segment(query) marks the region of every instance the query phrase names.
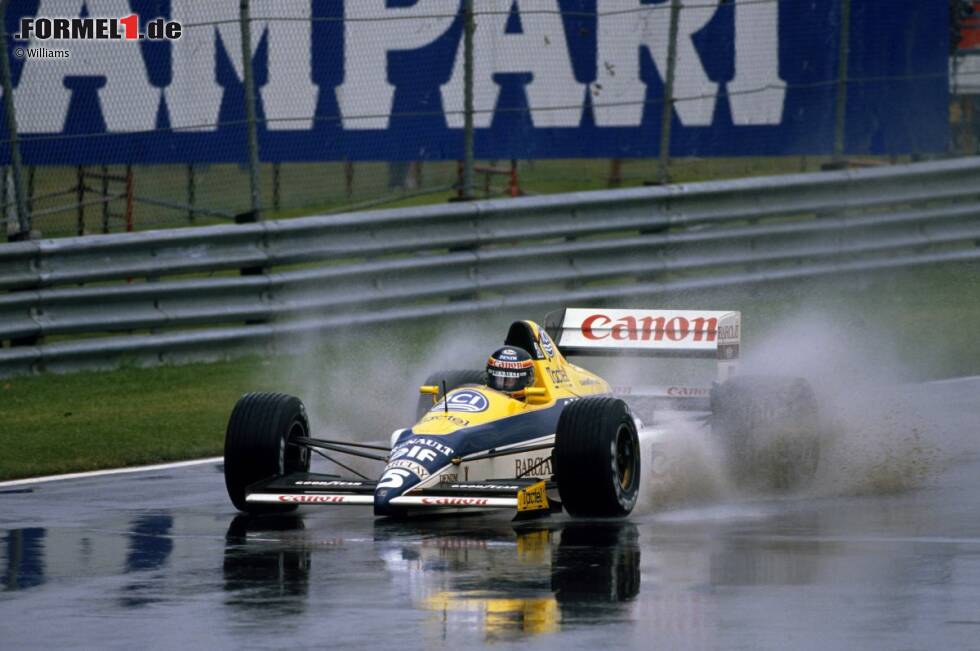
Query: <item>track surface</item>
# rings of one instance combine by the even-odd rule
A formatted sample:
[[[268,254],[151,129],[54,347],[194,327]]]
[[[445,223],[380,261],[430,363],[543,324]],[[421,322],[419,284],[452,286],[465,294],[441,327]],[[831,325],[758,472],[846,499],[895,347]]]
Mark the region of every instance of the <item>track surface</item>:
[[[210,465],[0,489],[0,647],[7,649],[84,647],[149,648],[439,648],[491,641],[501,647],[530,641],[537,648],[592,649],[610,645],[643,648],[980,648],[980,381],[974,379],[909,389],[908,400],[944,413],[949,430],[957,433],[950,466],[925,488],[895,496],[730,500],[703,506],[636,515],[624,523],[581,522],[559,517],[543,525],[514,529],[503,515],[403,523],[376,521],[367,513],[342,509],[309,509],[292,518],[252,519],[236,515],[225,497],[220,466]]]

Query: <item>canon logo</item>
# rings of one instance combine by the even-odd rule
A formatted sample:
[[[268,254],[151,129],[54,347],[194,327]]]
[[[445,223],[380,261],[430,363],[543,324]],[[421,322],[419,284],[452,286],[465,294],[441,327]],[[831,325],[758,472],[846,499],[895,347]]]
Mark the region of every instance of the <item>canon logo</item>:
[[[342,495],[279,495],[277,499],[281,502],[296,503],[342,503],[346,497]]]
[[[699,318],[689,319],[678,315],[668,320],[665,316],[636,318],[632,316],[624,316],[615,321],[605,314],[599,313],[586,317],[582,323],[581,329],[583,337],[596,341],[609,338],[620,341],[661,341],[665,339],[676,342],[687,340],[698,342],[704,341],[709,342],[715,341],[717,334],[717,318]]]
[[[424,497],[421,502],[426,505],[451,506],[482,506],[488,503],[487,498],[472,498],[450,497],[444,497],[434,498]]]
[[[693,387],[668,387],[666,392],[669,397],[704,397],[710,395],[710,390],[705,388]]]

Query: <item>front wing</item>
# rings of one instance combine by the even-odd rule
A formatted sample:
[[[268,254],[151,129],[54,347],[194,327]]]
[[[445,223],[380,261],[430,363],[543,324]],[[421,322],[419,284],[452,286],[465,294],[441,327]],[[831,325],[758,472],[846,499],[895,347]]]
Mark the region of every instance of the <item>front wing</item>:
[[[502,479],[444,484],[412,491],[391,500],[390,504],[412,510],[443,509],[512,509],[522,513],[558,511],[562,507],[555,501],[547,498],[547,491],[555,488],[554,483],[535,479]],[[246,489],[246,502],[260,504],[345,505],[373,505],[376,481],[345,479],[336,475],[309,473],[295,473],[258,482]]]

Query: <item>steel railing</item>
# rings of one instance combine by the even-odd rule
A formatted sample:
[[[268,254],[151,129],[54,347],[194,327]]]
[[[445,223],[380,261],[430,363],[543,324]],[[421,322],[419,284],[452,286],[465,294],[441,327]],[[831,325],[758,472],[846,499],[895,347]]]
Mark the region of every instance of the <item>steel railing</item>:
[[[0,374],[114,364],[127,356],[150,362],[198,354],[233,355],[293,334],[369,323],[578,301],[598,301],[692,289],[980,258],[980,159],[963,159],[868,169],[444,205],[224,226],[0,244],[0,291],[0,337],[16,344],[0,350]]]

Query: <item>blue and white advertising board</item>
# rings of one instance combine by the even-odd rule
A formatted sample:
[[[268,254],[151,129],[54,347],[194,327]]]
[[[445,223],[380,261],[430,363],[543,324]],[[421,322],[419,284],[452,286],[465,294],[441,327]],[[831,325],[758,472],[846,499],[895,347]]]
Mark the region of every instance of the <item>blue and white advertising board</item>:
[[[24,157],[28,164],[239,162],[246,160],[239,2],[230,0],[12,0],[6,15],[16,110]],[[261,158],[267,161],[400,160],[456,159],[462,156],[463,73],[461,0],[252,0],[251,38],[259,108]],[[478,159],[645,157],[658,155],[670,26],[669,0],[475,0],[475,142]],[[673,156],[761,156],[829,153],[833,147],[840,45],[840,0],[685,0],[679,21],[671,152]],[[947,146],[949,17],[946,2],[914,0],[851,0],[845,147],[851,154],[900,154],[943,150]],[[111,38],[120,34],[78,22],[69,39],[41,38],[56,18],[111,18],[123,23],[135,13],[141,34],[157,17],[180,26],[179,38]]]

